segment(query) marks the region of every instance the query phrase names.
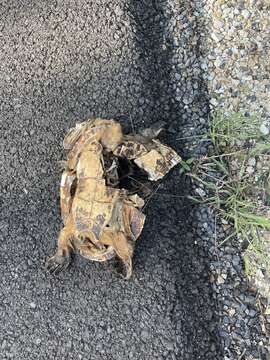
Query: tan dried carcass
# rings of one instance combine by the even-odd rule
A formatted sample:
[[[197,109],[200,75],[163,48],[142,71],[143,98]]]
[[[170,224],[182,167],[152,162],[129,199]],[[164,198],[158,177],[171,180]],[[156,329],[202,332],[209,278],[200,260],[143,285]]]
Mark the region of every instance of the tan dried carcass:
[[[68,132],[64,140],[64,148],[69,151],[62,176],[60,191],[61,213],[64,225],[59,235],[57,253],[46,262],[46,268],[53,273],[59,272],[67,267],[71,260],[71,253],[76,252],[93,261],[105,261],[117,256],[122,262],[124,266],[124,278],[129,279],[132,273],[132,259],[135,242],[143,228],[145,217],[141,210],[145,202],[136,194],[131,194],[125,189],[119,189],[118,166],[118,158],[124,158],[135,162],[137,166],[145,171],[150,179],[155,181],[161,178],[174,166],[180,162],[180,158],[174,150],[162,144],[155,138],[159,131],[154,132],[149,129],[135,135],[124,135],[119,123],[113,120],[92,119],[79,124]]]

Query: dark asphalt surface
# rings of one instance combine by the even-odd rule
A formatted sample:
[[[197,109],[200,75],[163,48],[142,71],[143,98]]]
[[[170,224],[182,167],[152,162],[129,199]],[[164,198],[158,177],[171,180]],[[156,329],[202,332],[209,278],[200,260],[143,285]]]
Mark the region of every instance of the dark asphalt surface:
[[[208,262],[205,253],[197,244],[188,221],[190,214],[189,204],[180,197],[188,192],[188,185],[183,183],[176,168],[165,178],[146,209],[147,219],[145,228],[136,248],[133,279],[126,283],[113,273],[111,264],[96,264],[77,257],[71,267],[56,279],[44,272],[44,261],[55,249],[58,232],[61,226],[58,189],[60,176],[57,163],[64,155],[61,145],[65,132],[77,122],[95,116],[118,119],[130,129],[131,119],[135,127],[149,125],[158,120],[166,120],[169,129],[164,139],[182,153],[181,143],[176,140],[179,128],[187,126],[191,112],[185,109],[183,103],[174,101],[175,88],[171,81],[170,48],[166,43],[173,30],[170,25],[176,4],[163,1],[88,1],[25,1],[0,1],[0,154],[0,207],[0,238],[1,242],[0,261],[1,280],[0,291],[0,359],[94,359],[147,359],[219,360],[217,341],[213,334],[215,330],[214,306],[208,281]],[[185,78],[178,93],[190,91],[190,82]]]

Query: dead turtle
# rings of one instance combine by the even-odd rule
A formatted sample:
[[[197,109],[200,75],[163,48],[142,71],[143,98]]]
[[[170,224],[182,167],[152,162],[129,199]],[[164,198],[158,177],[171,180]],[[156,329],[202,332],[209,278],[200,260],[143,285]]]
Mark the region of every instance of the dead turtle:
[[[58,247],[55,255],[46,261],[46,268],[54,274],[66,268],[70,264],[72,252],[76,252],[90,260],[97,261],[105,261],[117,256],[122,262],[124,266],[124,278],[129,279],[132,273],[132,259],[135,242],[142,231],[145,219],[145,215],[141,211],[145,201],[136,194],[131,194],[125,189],[118,188],[119,184],[118,169],[118,158],[122,157],[134,162],[148,174],[150,180],[158,180],[181,160],[174,150],[162,144],[154,138],[156,134],[149,137],[149,131],[144,134],[130,135],[123,135],[120,124],[114,120],[92,119],[78,125],[69,131],[64,140],[64,148],[69,151],[61,181],[60,192],[61,213],[64,226],[60,233],[58,241]]]

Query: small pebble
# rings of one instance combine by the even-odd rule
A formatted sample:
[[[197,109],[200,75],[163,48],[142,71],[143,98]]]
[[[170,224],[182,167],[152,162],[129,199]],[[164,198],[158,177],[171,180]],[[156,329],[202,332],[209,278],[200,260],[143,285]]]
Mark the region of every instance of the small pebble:
[[[263,123],[260,127],[260,132],[265,136],[269,134],[269,127],[268,127],[264,124]]]
[[[30,306],[33,310],[34,309],[36,308],[36,303],[32,302],[31,301]]]

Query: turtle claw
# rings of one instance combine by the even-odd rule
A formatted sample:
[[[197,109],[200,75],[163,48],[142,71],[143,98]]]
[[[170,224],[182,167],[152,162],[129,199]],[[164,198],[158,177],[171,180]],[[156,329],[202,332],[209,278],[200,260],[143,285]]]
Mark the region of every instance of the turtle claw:
[[[132,259],[130,258],[127,260],[122,260],[120,276],[125,280],[129,280],[131,278],[132,274]]]
[[[62,271],[66,269],[69,265],[71,261],[71,257],[69,253],[68,254],[62,255],[56,254],[47,260],[45,265],[45,269],[50,273],[56,275],[60,273]]]

